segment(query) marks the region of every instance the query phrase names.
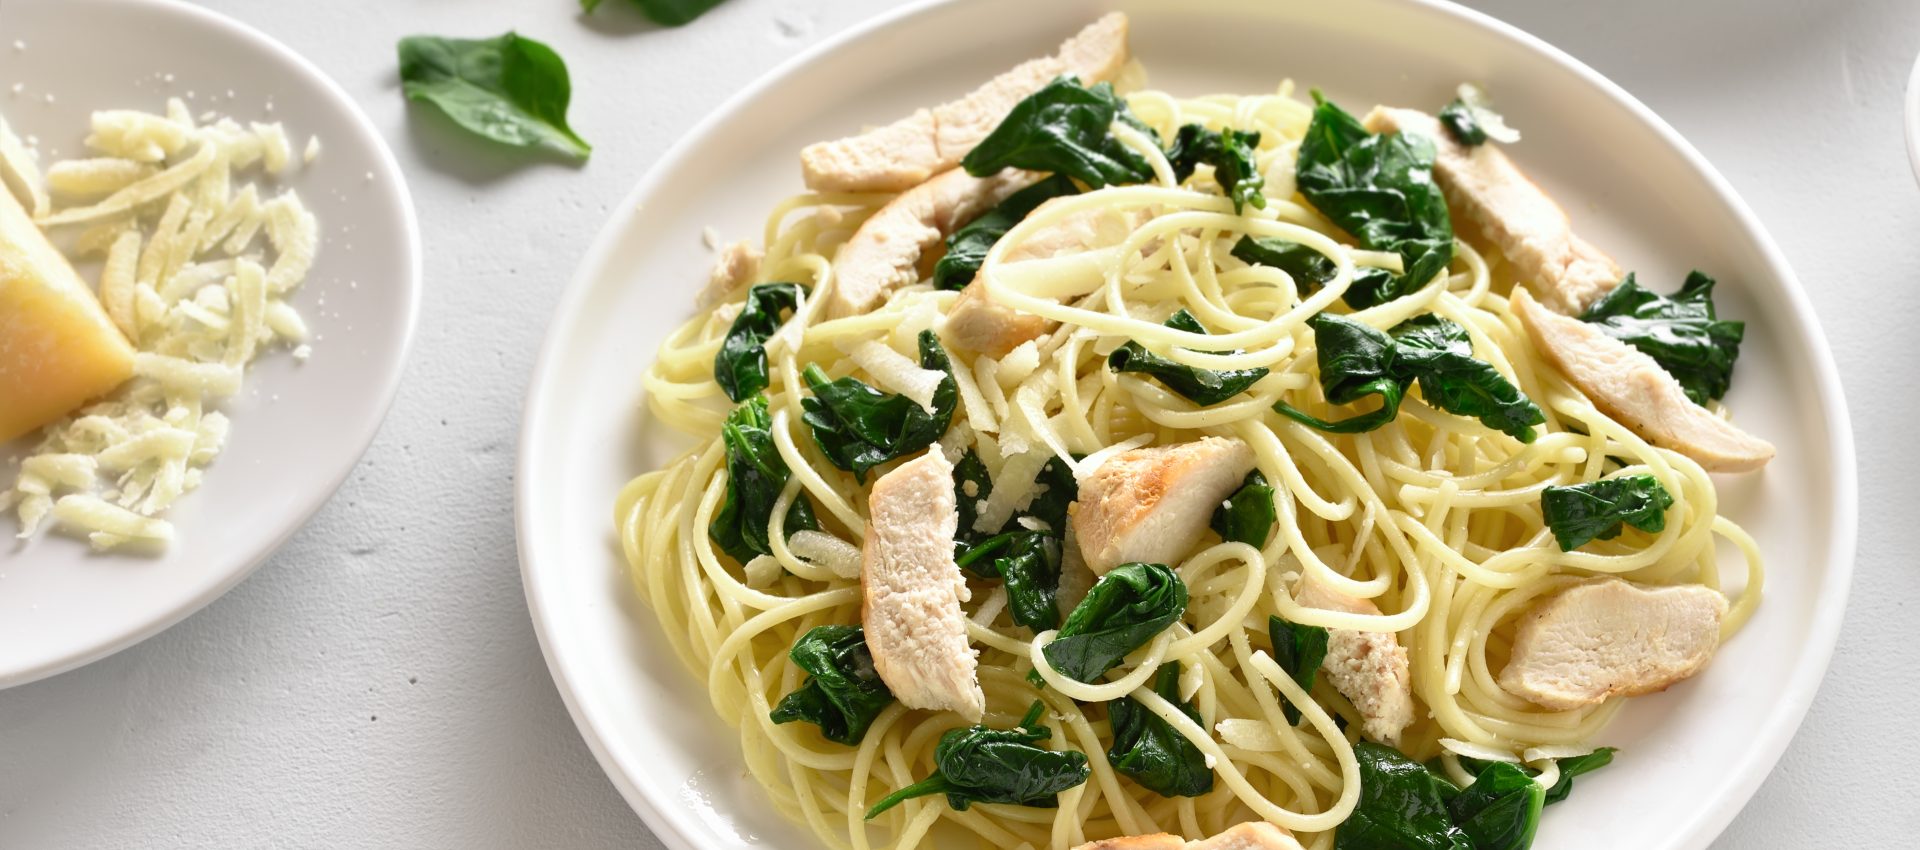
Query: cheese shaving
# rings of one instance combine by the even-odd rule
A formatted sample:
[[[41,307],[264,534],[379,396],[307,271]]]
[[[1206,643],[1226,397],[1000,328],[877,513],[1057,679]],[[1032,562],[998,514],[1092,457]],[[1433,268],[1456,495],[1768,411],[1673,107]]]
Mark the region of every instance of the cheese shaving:
[[[794,554],[807,562],[824,567],[839,577],[851,579],[860,577],[861,571],[861,553],[858,548],[833,535],[813,530],[798,530],[789,535],[787,543]]]
[[[876,340],[867,340],[853,347],[848,353],[851,359],[886,389],[913,400],[929,413],[934,412],[934,397],[938,387],[946,378],[945,372],[921,368],[917,363],[886,344]]]

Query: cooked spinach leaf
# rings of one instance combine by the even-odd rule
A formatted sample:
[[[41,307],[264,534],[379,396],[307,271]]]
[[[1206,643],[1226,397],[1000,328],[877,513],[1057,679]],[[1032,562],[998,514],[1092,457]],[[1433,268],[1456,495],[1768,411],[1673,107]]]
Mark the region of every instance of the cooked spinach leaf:
[[[867,471],[879,464],[920,451],[939,439],[948,429],[957,401],[957,390],[948,357],[932,330],[925,330],[918,337],[920,367],[947,373],[934,394],[932,412],[903,395],[884,393],[850,376],[830,381],[816,365],[809,365],[802,374],[814,395],[802,399],[803,419],[829,461],[863,481]]]
[[[1574,777],[1596,770],[1609,765],[1617,748],[1603,747],[1584,755],[1558,759],[1559,778],[1553,786],[1546,791],[1543,802],[1548,805],[1559,802],[1567,798],[1572,791]]]
[[[1469,837],[1454,825],[1447,804],[1459,792],[1454,786],[1392,748],[1364,740],[1354,745],[1361,781],[1360,798],[1353,813],[1337,829],[1334,850],[1476,850]]]
[[[1404,272],[1389,285],[1368,293],[1349,289],[1344,299],[1357,310],[1397,298],[1420,288],[1446,269],[1452,258],[1453,231],[1444,199],[1432,175],[1435,153],[1432,141],[1420,135],[1400,133],[1371,134],[1356,118],[1315,92],[1316,108],[1298,154],[1295,177],[1301,194],[1317,209],[1368,249],[1397,252],[1403,260]]]
[[[750,288],[743,308],[732,324],[715,359],[714,370],[716,380],[731,401],[740,402],[769,386],[768,366],[764,344],[784,322],[783,313],[796,310],[804,298],[806,290],[796,283],[775,282],[756,285]]]
[[[631,0],[644,16],[656,23],[666,26],[679,26],[689,23],[719,4],[724,0]],[[579,0],[583,12],[592,13],[604,0]]]
[[[1198,124],[1187,124],[1179,128],[1173,147],[1166,152],[1177,181],[1186,181],[1201,163],[1214,166],[1216,180],[1232,201],[1237,214],[1246,206],[1264,208],[1267,203],[1263,193],[1264,177],[1259,171],[1255,157],[1261,137],[1258,132],[1244,132],[1230,128],[1216,132]]]
[[[1428,403],[1443,411],[1477,418],[1481,423],[1528,443],[1536,438],[1532,426],[1546,421],[1543,412],[1487,362],[1473,358],[1465,329],[1432,313],[1405,321],[1388,334],[1344,316],[1322,312],[1308,321],[1316,335],[1317,357],[1323,390],[1329,402],[1346,405],[1370,394],[1381,397],[1381,408],[1334,422],[1315,418],[1282,401],[1273,406],[1276,411],[1316,429],[1339,433],[1357,433],[1377,429],[1395,418],[1405,393],[1417,381]]]
[[[1071,467],[1065,460],[1055,456],[1043,466],[1035,481],[1037,489],[1026,508],[1015,513],[1010,525],[1018,524],[1020,517],[1031,517],[1046,524],[1055,537],[1064,537],[1070,506],[1077,499],[1078,484]]]
[[[1438,117],[1440,123],[1458,143],[1468,147],[1475,147],[1488,141],[1488,135],[1464,100],[1457,98],[1442,109]]]
[[[1070,179],[1056,174],[1013,194],[993,209],[958,229],[946,239],[947,252],[935,264],[931,280],[937,290],[960,290],[972,281],[991,247],[1010,230],[1041,204],[1053,198],[1078,193],[1078,188]]]
[[[1205,755],[1190,741],[1159,716],[1130,696],[1107,704],[1113,741],[1106,755],[1116,771],[1133,779],[1144,787],[1166,797],[1204,795],[1213,789],[1215,772],[1207,765]],[[1178,662],[1161,665],[1155,676],[1154,692],[1178,708],[1198,725],[1205,726],[1192,703],[1180,700],[1178,682],[1180,671]]]
[[[1562,551],[1572,551],[1595,539],[1607,540],[1618,536],[1626,524],[1650,533],[1658,533],[1665,528],[1665,512],[1673,503],[1672,496],[1656,478],[1646,473],[1598,480],[1577,485],[1548,487],[1542,492],[1541,507],[1546,524],[1551,528]]]
[[[435,104],[460,126],[473,133],[498,142],[519,147],[543,146],[584,161],[593,149],[567,125],[566,114],[570,100],[570,80],[564,61],[547,44],[509,32],[496,38],[473,40],[423,36],[404,37],[398,44],[399,74],[406,98]]]
[[[1038,631],[1053,628],[1061,622],[1056,597],[1060,579],[1061,539],[1052,535],[1038,531],[1019,530],[1004,532],[970,546],[961,544],[955,548],[962,550],[955,559],[960,566],[982,577],[1002,579],[1008,595],[1008,612],[1014,622]]]
[[[1176,393],[1202,406],[1221,403],[1245,391],[1269,373],[1267,368],[1259,367],[1247,369],[1211,370],[1186,365],[1150,352],[1137,342],[1130,341],[1108,355],[1108,367],[1118,373],[1146,373],[1156,378]],[[1183,309],[1173,314],[1164,324],[1168,327],[1193,333],[1206,334],[1206,329],[1187,311]]]
[[[1055,640],[1042,650],[1049,663],[1064,675],[1082,682],[1094,682],[1136,648],[1147,643],[1181,616],[1189,599],[1186,585],[1171,568],[1161,564],[1131,563],[1118,566],[1100,578],[1062,624]]]
[[[1448,811],[1459,831],[1466,836],[1475,850],[1525,850],[1531,845],[1544,802],[1544,790],[1518,765],[1492,761],[1479,770],[1474,782],[1448,801]]]
[[[989,471],[976,452],[970,449],[954,465],[954,485],[958,517],[956,540],[956,556],[985,535],[974,530],[980,508],[992,493],[992,482]]]
[[[1278,238],[1243,236],[1231,250],[1231,255],[1250,264],[1271,266],[1287,272],[1295,281],[1298,293],[1303,298],[1316,292],[1337,275],[1337,267],[1330,259],[1303,244]],[[1372,267],[1356,267],[1343,301],[1357,309],[1390,300],[1387,293],[1395,284],[1395,276],[1386,270]]]
[[[1725,395],[1744,334],[1744,322],[1718,320],[1712,297],[1715,279],[1693,270],[1673,297],[1663,296],[1639,286],[1631,273],[1614,289],[1586,309],[1579,318],[1598,325],[1601,330],[1650,356],[1679,381],[1693,401],[1702,404]]]
[[[769,524],[775,502],[791,473],[773,443],[767,397],[758,394],[732,411],[722,425],[722,437],[727,456],[728,493],[708,529],[711,540],[742,565],[759,554],[772,554],[768,540]],[[783,525],[789,535],[798,530],[819,529],[808,497],[802,492],[791,505]]]
[[[1044,704],[1036,699],[1017,728],[997,731],[982,725],[950,730],[944,734],[935,751],[935,771],[931,776],[886,796],[865,813],[868,820],[908,799],[945,792],[950,808],[964,812],[974,803],[1003,803],[1042,808],[1057,807],[1057,793],[1082,784],[1090,774],[1086,754],[1076,751],[1049,751],[1032,745],[1049,737],[1048,729],[1038,723]]]
[[[1152,135],[1152,131],[1139,122],[1107,82],[1085,87],[1074,77],[1062,75],[1014,106],[998,127],[965,156],[961,163],[968,173],[981,178],[1011,167],[1054,173],[1074,178],[1092,187],[1145,182],[1153,178],[1152,166],[1145,158],[1119,142],[1109,129],[1115,120],[1122,120]]]
[[[1246,543],[1257,548],[1263,546],[1277,519],[1274,489],[1256,468],[1248,473],[1239,489],[1229,496],[1214,512],[1209,525],[1225,541]]]
[[[832,625],[815,627],[801,636],[789,652],[790,659],[810,676],[801,686],[785,696],[769,714],[775,724],[803,721],[817,724],[823,737],[842,744],[858,745],[874,718],[895,699],[875,669],[860,626]]]
[[[1294,623],[1275,615],[1269,615],[1268,630],[1275,661],[1302,689],[1310,694],[1317,674],[1327,654],[1330,632],[1323,627]],[[1288,723],[1297,724],[1301,716],[1300,708],[1289,702],[1283,705],[1283,713]]]

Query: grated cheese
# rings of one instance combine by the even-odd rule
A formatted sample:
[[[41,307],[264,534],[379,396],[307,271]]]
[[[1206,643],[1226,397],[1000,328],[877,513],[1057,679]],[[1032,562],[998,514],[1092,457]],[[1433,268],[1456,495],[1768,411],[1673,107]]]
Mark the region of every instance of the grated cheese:
[[[847,352],[852,360],[884,388],[913,400],[929,413],[934,411],[934,397],[938,387],[946,378],[946,373],[922,368],[915,362],[885,343],[875,340],[867,340],[854,346]]]

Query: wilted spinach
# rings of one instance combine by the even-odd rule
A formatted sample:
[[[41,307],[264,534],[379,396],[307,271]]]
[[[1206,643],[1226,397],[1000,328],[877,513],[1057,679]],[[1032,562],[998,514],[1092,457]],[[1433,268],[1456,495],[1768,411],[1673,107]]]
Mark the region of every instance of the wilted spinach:
[[[772,509],[790,473],[773,442],[767,397],[758,394],[732,411],[722,425],[722,437],[727,453],[728,493],[708,529],[711,540],[730,556],[743,564],[760,554],[771,554],[768,538]],[[789,535],[798,530],[819,529],[808,497],[802,492],[791,505],[783,525]]]
[[[1264,177],[1259,170],[1254,156],[1260,141],[1260,133],[1239,131],[1231,128],[1216,132],[1198,124],[1187,124],[1179,128],[1172,148],[1167,151],[1167,157],[1177,180],[1185,181],[1201,163],[1214,166],[1216,180],[1232,201],[1236,213],[1240,213],[1245,205],[1263,209],[1267,203],[1263,193]]]
[[[935,265],[931,278],[935,288],[943,290],[959,290],[971,282],[992,246],[1010,230],[1041,204],[1050,199],[1078,193],[1078,188],[1069,178],[1056,174],[1013,194],[993,209],[958,229],[946,239],[947,251]]]
[[[860,626],[830,625],[813,628],[799,638],[789,653],[790,659],[810,676],[802,685],[784,697],[769,715],[776,724],[801,721],[817,724],[823,737],[842,744],[858,745],[874,718],[895,699],[886,684],[879,678]]]
[[[1113,741],[1106,755],[1116,771],[1133,779],[1144,787],[1166,797],[1204,795],[1213,789],[1215,772],[1207,765],[1205,755],[1190,741],[1159,716],[1130,696],[1107,704]],[[1205,728],[1193,704],[1180,700],[1178,682],[1180,670],[1178,662],[1161,665],[1155,676],[1154,692],[1178,708],[1197,724]]]
[[[1061,550],[1068,507],[1077,496],[1077,484],[1068,465],[1057,458],[1050,459],[1035,478],[1036,491],[1027,508],[1017,512],[992,536],[974,529],[979,503],[991,495],[993,484],[984,464],[971,449],[955,465],[955,492],[960,508],[955,550],[957,564],[984,578],[1002,578],[1008,594],[1008,612],[1015,623],[1039,630],[1054,628],[1060,621],[1056,598],[1059,583]],[[1027,516],[1046,524],[1048,531],[1034,531],[1019,522]]]
[[[656,23],[666,26],[680,26],[691,22],[720,3],[724,0],[631,0],[644,16]],[[591,14],[604,0],[580,0],[580,5],[584,12]]]
[[[1057,793],[1084,783],[1090,772],[1086,755],[1076,751],[1048,751],[1032,745],[1049,737],[1048,729],[1038,723],[1044,704],[1036,699],[1017,728],[999,731],[980,725],[945,732],[935,751],[935,772],[927,778],[892,793],[870,808],[865,816],[868,820],[908,799],[944,792],[952,809],[965,812],[973,803],[1002,803],[1045,808],[1057,807]]]
[[[1493,761],[1479,771],[1474,782],[1448,801],[1448,811],[1460,832],[1466,836],[1475,850],[1525,850],[1531,845],[1544,803],[1545,790],[1517,765]]]
[[[1725,395],[1744,334],[1744,322],[1718,320],[1712,297],[1715,279],[1693,270],[1673,297],[1663,296],[1639,286],[1631,273],[1613,290],[1587,308],[1579,318],[1598,325],[1601,330],[1647,354],[1678,380],[1692,400],[1700,404]]]
[[[1268,633],[1274,650],[1273,657],[1279,667],[1291,677],[1300,688],[1310,694],[1317,674],[1327,654],[1330,634],[1327,628],[1295,623],[1270,614],[1268,625]],[[1297,724],[1301,716],[1300,708],[1289,702],[1283,705],[1283,713],[1289,724]]]
[[[1245,543],[1258,548],[1263,546],[1277,519],[1274,489],[1256,468],[1248,473],[1239,489],[1232,494],[1214,511],[1209,525],[1224,541]]]
[[[1488,141],[1488,135],[1463,99],[1456,98],[1442,109],[1438,117],[1440,123],[1458,143],[1468,147],[1475,147]]]
[[[796,283],[774,282],[756,285],[750,288],[742,310],[732,323],[715,358],[714,368],[715,378],[730,400],[739,402],[758,393],[769,385],[768,365],[764,344],[784,322],[783,313],[797,310],[807,291]]]
[[[1447,803],[1459,792],[1453,785],[1390,747],[1362,740],[1353,746],[1360,773],[1360,798],[1352,814],[1337,829],[1334,850],[1476,850],[1466,834],[1454,825]]]
[[[1067,617],[1054,640],[1042,650],[1049,663],[1062,674],[1079,681],[1091,683],[1177,620],[1184,611],[1189,597],[1185,584],[1172,569],[1162,564],[1129,563],[1118,566],[1100,578]]]
[[[1558,759],[1559,778],[1553,786],[1546,791],[1543,802],[1548,805],[1559,802],[1567,798],[1572,791],[1574,777],[1597,770],[1610,764],[1617,748],[1603,747],[1584,755]]]
[[[1319,290],[1337,275],[1337,266],[1325,256],[1303,244],[1278,238],[1243,236],[1230,251],[1231,255],[1250,264],[1271,266],[1285,271],[1294,279],[1300,296],[1304,298]],[[1391,300],[1388,293],[1395,284],[1395,276],[1386,270],[1372,267],[1356,267],[1343,299],[1348,305],[1357,309]]]
[[[403,92],[408,99],[433,103],[465,130],[500,143],[521,147],[543,146],[585,161],[593,148],[568,127],[566,115],[570,100],[570,80],[564,61],[547,44],[509,32],[496,38],[473,40],[423,36],[404,37],[398,44],[399,71]]]
[[[1672,496],[1656,478],[1646,473],[1598,480],[1577,485],[1548,487],[1541,494],[1541,507],[1546,524],[1551,528],[1562,551],[1571,551],[1595,539],[1607,540],[1618,536],[1626,524],[1650,533],[1658,533],[1665,528],[1665,512],[1673,503]]]
[[[1118,141],[1109,129],[1115,120],[1122,120],[1152,136],[1154,131],[1139,122],[1107,82],[1084,87],[1072,76],[1060,76],[1013,107],[997,128],[962,159],[962,167],[978,178],[1012,167],[1065,175],[1093,187],[1146,182],[1154,177],[1150,162]]]
[[[938,440],[947,431],[958,399],[949,358],[932,330],[925,330],[918,337],[920,367],[947,373],[934,392],[932,412],[903,395],[884,393],[850,376],[830,381],[816,365],[809,365],[802,374],[814,395],[802,399],[803,418],[824,454],[837,467],[854,473],[859,481],[874,466],[917,452]]]
[[[1157,378],[1171,390],[1201,406],[1208,406],[1223,402],[1245,391],[1268,374],[1269,370],[1263,367],[1245,369],[1213,370],[1189,366],[1152,353],[1137,342],[1130,341],[1111,353],[1108,358],[1109,368],[1118,373],[1145,373]],[[1167,327],[1198,334],[1207,334],[1206,329],[1187,311],[1183,309],[1176,312],[1163,324]]]
[[[1402,257],[1404,272],[1389,285],[1368,293],[1349,289],[1344,299],[1357,310],[1400,297],[1421,287],[1446,269],[1452,257],[1453,230],[1444,199],[1432,175],[1435,153],[1432,141],[1415,133],[1370,134],[1356,118],[1315,92],[1316,108],[1297,157],[1296,180],[1300,192],[1313,206],[1370,250],[1394,251]]]
[[[1318,420],[1281,400],[1273,409],[1312,428],[1339,433],[1356,433],[1374,430],[1394,420],[1407,390],[1417,381],[1429,405],[1451,413],[1477,417],[1481,423],[1528,443],[1536,437],[1531,426],[1545,421],[1543,412],[1487,362],[1474,359],[1463,327],[1430,313],[1404,322],[1388,334],[1345,316],[1321,312],[1308,321],[1315,333],[1322,387],[1329,403],[1349,404],[1371,394],[1381,397],[1381,408],[1337,421]]]

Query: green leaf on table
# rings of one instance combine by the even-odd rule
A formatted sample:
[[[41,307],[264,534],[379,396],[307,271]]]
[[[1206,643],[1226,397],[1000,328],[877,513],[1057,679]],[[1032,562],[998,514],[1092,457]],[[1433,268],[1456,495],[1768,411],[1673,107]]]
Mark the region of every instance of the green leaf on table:
[[[769,385],[768,365],[764,344],[786,321],[782,314],[797,310],[807,291],[797,283],[775,282],[756,285],[750,288],[742,310],[732,323],[715,358],[714,370],[716,381],[731,400],[738,402],[758,393]]]
[[[950,808],[965,812],[973,803],[1000,803],[1043,808],[1058,807],[1057,794],[1084,783],[1090,774],[1086,754],[1076,751],[1049,751],[1033,745],[1051,736],[1047,728],[1038,723],[1044,704],[1036,699],[1017,728],[1000,731],[981,725],[948,730],[935,749],[935,770],[932,775],[883,798],[865,813],[868,820],[906,800],[938,793],[946,794]]]
[[[1078,681],[1091,683],[1175,622],[1184,611],[1189,597],[1185,584],[1171,568],[1161,564],[1131,563],[1118,566],[1100,578],[1062,624],[1055,639],[1042,650],[1049,663],[1062,674]]]
[[[1658,533],[1665,528],[1665,511],[1673,505],[1673,497],[1656,478],[1646,473],[1602,479],[1577,485],[1548,487],[1541,494],[1541,508],[1545,522],[1553,532],[1562,551],[1571,551],[1595,539],[1606,540],[1617,537],[1627,524],[1649,533]]]
[[[859,743],[875,717],[895,699],[876,671],[861,626],[830,625],[813,628],[801,636],[789,653],[790,659],[810,676],[802,685],[784,697],[769,715],[774,724],[802,721],[816,724],[824,738],[851,746]]]
[[[1265,367],[1243,369],[1213,370],[1190,366],[1153,353],[1137,342],[1130,341],[1112,352],[1108,358],[1109,368],[1118,373],[1141,373],[1151,375],[1176,393],[1202,406],[1221,403],[1245,391],[1269,373]],[[1188,311],[1183,309],[1176,312],[1164,323],[1166,327],[1199,334],[1208,332]]]
[[[1131,697],[1125,697],[1107,704],[1113,741],[1106,755],[1115,770],[1164,797],[1200,796],[1212,791],[1215,772],[1207,764],[1205,755],[1190,741],[1165,720]],[[1193,704],[1180,700],[1178,683],[1180,671],[1178,662],[1161,665],[1155,676],[1154,692],[1178,708],[1195,723],[1205,728]]]
[[[851,376],[829,381],[818,365],[808,365],[802,375],[814,395],[802,398],[803,416],[821,450],[836,467],[853,473],[861,482],[872,467],[923,450],[946,433],[957,403],[957,390],[949,359],[932,330],[922,331],[918,338],[920,368],[947,373],[934,392],[931,411],[907,396],[884,393]]]
[[[562,58],[545,44],[510,32],[496,38],[472,40],[412,35],[398,44],[399,72],[406,98],[435,104],[463,128],[478,135],[517,147],[545,147],[582,160],[588,159],[592,148],[567,125],[566,115],[571,95],[568,72]]]
[[[651,21],[666,26],[680,26],[691,22],[725,0],[631,0],[641,13]],[[580,5],[584,13],[593,13],[604,0],[580,0]]]
[[[727,495],[707,530],[712,541],[742,565],[759,555],[771,555],[769,525],[775,503],[791,473],[774,444],[766,396],[757,394],[731,412],[723,423],[721,433],[726,450]],[[818,530],[809,498],[802,492],[791,505],[783,526],[789,535],[798,530]]]
[[[1139,123],[1108,82],[1083,87],[1075,77],[1060,76],[1013,107],[997,128],[970,151],[961,162],[968,173],[981,178],[1011,167],[1064,175],[1093,187],[1147,182],[1154,176],[1148,160],[1120,142],[1110,130],[1115,120],[1122,120],[1152,136],[1154,131]]]
[[[1726,393],[1744,334],[1744,322],[1718,320],[1712,297],[1715,279],[1694,270],[1673,296],[1662,296],[1638,285],[1631,272],[1617,287],[1587,308],[1579,318],[1598,325],[1601,330],[1650,356],[1679,382],[1692,400],[1701,405]]]
[[[993,209],[956,230],[946,241],[947,251],[936,263],[932,275],[934,287],[941,290],[959,290],[971,282],[993,245],[1038,206],[1050,199],[1078,193],[1078,188],[1071,180],[1056,174],[1013,194]]]

